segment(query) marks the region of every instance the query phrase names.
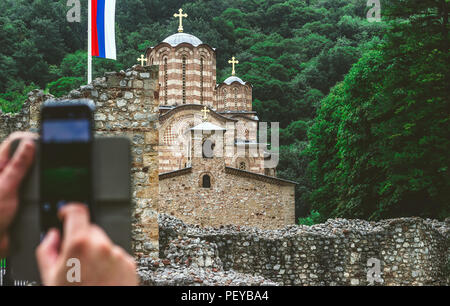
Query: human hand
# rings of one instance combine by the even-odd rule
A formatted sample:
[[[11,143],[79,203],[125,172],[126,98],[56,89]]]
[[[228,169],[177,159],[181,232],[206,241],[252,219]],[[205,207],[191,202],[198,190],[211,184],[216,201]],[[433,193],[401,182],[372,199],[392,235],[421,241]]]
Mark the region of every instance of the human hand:
[[[55,229],[50,230],[36,251],[38,264],[42,280],[44,285],[58,286],[63,285],[108,285],[131,286],[138,285],[138,279],[136,271],[136,265],[132,257],[121,248],[113,244],[104,231],[96,225],[90,224],[88,208],[82,204],[71,204],[64,205],[59,212],[59,217],[63,222],[64,236],[62,242],[59,231]],[[70,258],[78,259],[80,263],[81,277],[80,283],[69,283],[67,276],[68,269],[67,263]]]
[[[9,242],[8,232],[8,228],[13,220],[17,210],[20,184],[32,163],[35,153],[35,146],[34,141],[38,136],[35,134],[27,132],[15,132],[8,137],[0,146],[0,257],[6,256]],[[17,139],[22,139],[14,155],[10,160],[9,156],[11,143]]]

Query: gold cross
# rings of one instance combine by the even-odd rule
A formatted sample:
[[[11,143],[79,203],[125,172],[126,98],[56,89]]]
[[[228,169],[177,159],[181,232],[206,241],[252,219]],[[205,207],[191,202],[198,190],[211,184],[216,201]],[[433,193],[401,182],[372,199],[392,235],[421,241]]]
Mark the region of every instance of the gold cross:
[[[179,17],[179,25],[178,32],[182,33],[183,31],[182,18],[185,17],[185,18],[189,16],[187,14],[183,14],[183,9],[180,8],[179,10],[179,14],[174,13],[174,17]]]
[[[144,62],[147,62],[148,61],[146,57],[145,59],[143,54],[141,54],[141,57],[137,59],[138,63],[139,61],[141,62],[141,66],[144,66]]]
[[[231,64],[232,64],[232,76],[236,75],[235,74],[235,64],[238,64],[239,63],[238,59],[237,61],[233,55],[232,60],[229,60],[228,63]]]
[[[208,110],[206,106],[203,107],[205,108],[200,111],[203,113],[203,118],[201,118],[205,121],[208,119],[207,114],[208,113],[210,112],[209,108]]]

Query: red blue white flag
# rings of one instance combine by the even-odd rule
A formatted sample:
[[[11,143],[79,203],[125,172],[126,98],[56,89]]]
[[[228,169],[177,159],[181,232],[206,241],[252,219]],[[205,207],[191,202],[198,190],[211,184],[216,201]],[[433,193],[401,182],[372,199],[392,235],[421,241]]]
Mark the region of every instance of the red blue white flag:
[[[115,10],[116,0],[90,0],[92,7],[91,19],[92,37],[91,47],[92,55],[98,57],[112,59],[116,60],[115,26]]]

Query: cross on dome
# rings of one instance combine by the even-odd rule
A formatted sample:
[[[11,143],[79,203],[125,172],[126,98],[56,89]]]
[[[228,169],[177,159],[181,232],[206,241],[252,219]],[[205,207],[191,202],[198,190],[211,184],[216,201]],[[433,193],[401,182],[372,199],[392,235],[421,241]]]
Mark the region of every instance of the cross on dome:
[[[178,32],[181,33],[183,32],[182,18],[184,17],[185,18],[189,16],[187,14],[183,14],[183,9],[181,9],[180,7],[178,15],[176,12],[174,15],[175,18],[179,18],[179,25]]]
[[[232,60],[229,60],[228,63],[231,64],[232,64],[232,76],[235,76],[236,72],[235,74],[235,65],[239,63],[239,61],[235,59],[234,55],[232,58]]]

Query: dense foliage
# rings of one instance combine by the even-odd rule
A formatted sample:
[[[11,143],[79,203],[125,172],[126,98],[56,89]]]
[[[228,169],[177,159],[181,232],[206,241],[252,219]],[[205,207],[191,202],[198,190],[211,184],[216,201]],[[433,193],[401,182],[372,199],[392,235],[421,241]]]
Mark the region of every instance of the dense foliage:
[[[398,0],[382,1],[383,22],[370,23],[366,20],[367,0],[119,0],[117,4],[116,17],[117,61],[94,58],[94,77],[102,75],[106,71],[119,70],[137,63],[136,59],[147,47],[155,45],[176,31],[178,20],[172,16],[181,6],[189,16],[184,22],[185,32],[193,34],[217,49],[217,73],[219,82],[230,75],[229,58],[234,55],[241,62],[237,67],[237,75],[254,85],[254,107],[262,121],[281,123],[279,176],[299,182],[296,190],[298,214],[306,214],[313,206],[314,214],[304,220],[305,225],[330,216],[372,217],[415,214],[435,216],[445,214],[444,206],[449,203],[448,192],[448,129],[444,78],[447,74],[448,50],[441,46],[447,41],[446,18],[448,0]],[[87,0],[82,1],[82,23],[68,23],[66,19],[66,0],[2,0],[0,6],[0,107],[3,112],[15,112],[19,110],[29,90],[36,87],[44,88],[58,97],[86,81]],[[392,19],[387,37],[388,15]]]
[[[449,93],[448,12],[443,5],[444,1],[431,0],[418,2],[412,1],[390,0],[384,12],[392,21],[388,34],[381,45],[366,53],[350,71],[343,82],[338,84],[323,101],[314,124],[310,131],[310,141],[311,169],[314,187],[311,196],[312,205],[324,217],[353,217],[375,219],[383,217],[404,216],[445,217],[450,215],[450,110]]]

